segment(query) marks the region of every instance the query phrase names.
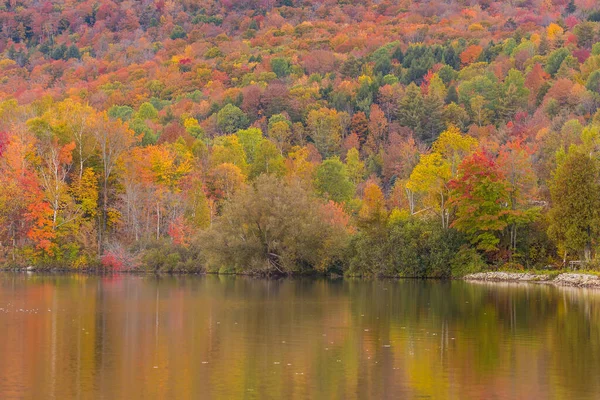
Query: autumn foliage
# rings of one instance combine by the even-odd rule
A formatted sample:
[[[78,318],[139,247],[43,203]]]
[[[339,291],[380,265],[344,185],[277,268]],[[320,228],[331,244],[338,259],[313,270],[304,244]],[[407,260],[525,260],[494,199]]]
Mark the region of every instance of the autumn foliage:
[[[564,177],[589,162],[595,167],[600,151],[600,29],[596,2],[502,1],[361,2],[237,1],[47,1],[6,1],[0,7],[0,260],[1,265],[80,268],[192,270],[199,269],[275,272],[325,271],[448,276],[454,255],[499,264],[508,261],[534,267],[594,256],[600,233],[577,226],[569,233],[558,230],[569,201],[558,193],[572,193]],[[264,210],[257,187],[282,197]],[[400,262],[400,258],[418,259],[418,267]],[[368,258],[378,261],[362,269]],[[309,206],[309,212],[288,209]],[[285,229],[276,229],[272,217]]]

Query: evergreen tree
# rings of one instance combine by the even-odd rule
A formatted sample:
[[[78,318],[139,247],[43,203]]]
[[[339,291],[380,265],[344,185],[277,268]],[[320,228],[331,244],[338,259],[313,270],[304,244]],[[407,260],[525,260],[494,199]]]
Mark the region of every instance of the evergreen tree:
[[[434,94],[430,94],[424,98],[423,105],[422,121],[421,122],[419,131],[421,140],[427,143],[431,143],[435,141],[444,128],[443,115],[443,108],[444,104],[442,98]]]
[[[600,222],[600,191],[598,161],[572,146],[563,162],[559,163],[550,186],[552,205],[549,215],[550,224],[548,232],[550,237],[557,241],[564,252],[565,260],[569,250],[581,255],[587,260],[590,260],[592,255],[592,247],[598,238]]]
[[[65,59],[72,59],[72,58],[76,59],[80,59],[81,57],[80,51],[79,51],[78,47],[74,44],[72,44],[67,50],[65,54]]]
[[[424,114],[424,100],[420,90],[413,82],[406,89],[405,95],[399,103],[398,114],[400,124],[410,128],[415,132],[422,133],[423,131],[421,125]]]
[[[448,45],[445,49],[443,53],[443,62],[451,67],[455,70],[458,70],[460,66],[460,60],[458,55],[454,49],[451,45]]]

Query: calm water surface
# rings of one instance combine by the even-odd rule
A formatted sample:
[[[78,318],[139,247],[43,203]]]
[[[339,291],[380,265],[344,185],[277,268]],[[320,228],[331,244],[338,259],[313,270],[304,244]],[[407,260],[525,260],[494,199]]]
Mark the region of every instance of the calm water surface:
[[[600,291],[517,284],[486,284],[435,281],[259,280],[238,277],[60,276],[0,274],[0,399],[352,399],[356,398],[509,399],[600,399]]]

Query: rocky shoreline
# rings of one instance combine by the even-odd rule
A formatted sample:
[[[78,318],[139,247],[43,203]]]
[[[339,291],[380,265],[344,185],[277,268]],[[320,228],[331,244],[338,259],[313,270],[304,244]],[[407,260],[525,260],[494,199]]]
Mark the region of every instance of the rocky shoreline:
[[[469,281],[507,282],[516,282],[552,284],[558,286],[566,286],[588,288],[600,288],[600,277],[595,275],[579,273],[563,273],[556,275],[525,273],[497,272],[482,272],[464,276],[463,279]]]

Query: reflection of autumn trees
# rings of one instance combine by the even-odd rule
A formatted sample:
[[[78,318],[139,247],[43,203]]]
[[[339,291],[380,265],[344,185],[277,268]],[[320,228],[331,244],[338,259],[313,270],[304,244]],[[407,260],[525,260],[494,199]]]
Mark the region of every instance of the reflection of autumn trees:
[[[202,393],[213,398],[242,397],[252,388],[257,396],[318,397],[380,397],[395,393],[413,396],[451,397],[520,396],[560,398],[568,394],[586,398],[597,390],[594,370],[588,366],[598,364],[600,336],[596,303],[600,300],[595,291],[534,285],[403,281],[260,280],[222,277],[186,278],[51,276],[4,276],[0,284],[0,303],[5,310],[0,316],[6,327],[0,334],[0,349],[2,353],[0,393],[31,396],[77,397],[80,392],[106,396],[185,397]]]

